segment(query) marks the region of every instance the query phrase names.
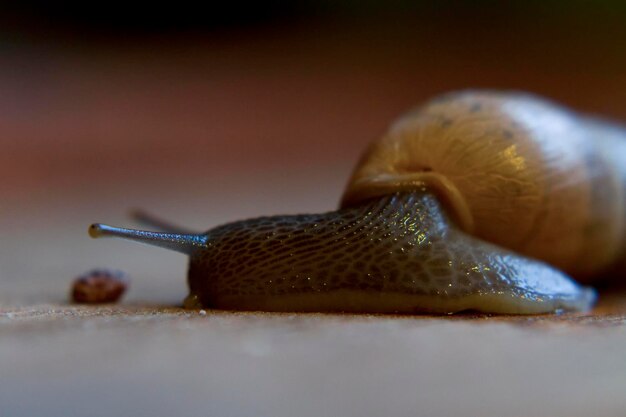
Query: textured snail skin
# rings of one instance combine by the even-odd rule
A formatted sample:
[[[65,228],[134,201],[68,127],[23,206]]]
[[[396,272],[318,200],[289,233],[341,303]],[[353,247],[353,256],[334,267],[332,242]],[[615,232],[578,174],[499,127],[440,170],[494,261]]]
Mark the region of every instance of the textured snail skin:
[[[552,267],[478,240],[458,230],[446,217],[438,201],[424,189],[411,193],[395,194],[368,202],[358,207],[322,214],[265,217],[224,225],[206,233],[206,249],[198,249],[192,254],[188,278],[191,292],[190,301],[208,307],[273,311],[337,311],[383,313],[410,313],[421,312],[448,313],[466,310],[500,313],[539,313],[560,310],[585,310],[594,300],[593,291],[578,286],[562,273]]]
[[[188,308],[209,307],[242,310],[286,311],[335,311],[381,313],[451,313],[468,310],[492,313],[528,314],[590,309],[596,296],[593,290],[579,286],[568,275],[584,280],[594,279],[624,261],[626,241],[626,133],[616,126],[573,113],[539,98],[524,94],[472,91],[444,95],[399,119],[380,140],[370,146],[352,175],[338,211],[321,214],[265,217],[227,224],[197,235],[165,226],[169,233],[130,230],[95,224],[90,227],[92,237],[114,236],[175,250],[190,255]]]

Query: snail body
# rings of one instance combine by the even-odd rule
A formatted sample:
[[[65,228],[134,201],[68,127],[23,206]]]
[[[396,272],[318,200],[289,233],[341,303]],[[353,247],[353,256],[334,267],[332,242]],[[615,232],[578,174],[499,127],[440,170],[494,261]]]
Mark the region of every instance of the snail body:
[[[165,226],[166,232],[147,232],[95,224],[90,227],[92,237],[115,236],[177,250],[190,256],[187,306],[270,311],[337,311],[387,313],[449,313],[467,310],[519,314],[588,309],[595,299],[593,290],[579,286],[567,274],[587,281],[623,259],[625,242],[626,135],[617,127],[580,116],[529,95],[488,92],[464,92],[445,95],[396,121],[384,137],[370,146],[352,175],[338,211],[320,214],[262,217],[219,226],[202,234],[184,233]]]

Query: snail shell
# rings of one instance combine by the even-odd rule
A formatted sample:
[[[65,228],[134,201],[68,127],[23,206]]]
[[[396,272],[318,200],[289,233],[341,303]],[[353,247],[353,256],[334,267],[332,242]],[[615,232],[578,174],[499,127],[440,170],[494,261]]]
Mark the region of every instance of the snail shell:
[[[424,184],[443,201],[450,214],[464,231],[479,238],[546,262],[581,280],[592,279],[624,256],[626,241],[626,134],[619,128],[573,112],[529,94],[468,91],[444,95],[407,114],[394,123],[384,136],[369,147],[356,168],[343,197],[342,206],[350,206],[370,198],[402,190],[410,190],[417,184]]]
[[[139,231],[95,224],[90,227],[92,237],[115,236],[176,250],[190,255],[188,306],[275,311],[339,311],[391,313],[435,312],[444,313],[472,310],[501,313],[536,313],[590,308],[595,297],[593,291],[579,286],[562,271],[583,279],[593,278],[619,261],[624,253],[626,135],[617,127],[580,116],[541,99],[524,94],[470,91],[442,96],[399,119],[380,140],[370,146],[351,177],[339,210],[322,214],[265,217],[226,224],[202,234],[189,234],[158,223],[167,233]]]

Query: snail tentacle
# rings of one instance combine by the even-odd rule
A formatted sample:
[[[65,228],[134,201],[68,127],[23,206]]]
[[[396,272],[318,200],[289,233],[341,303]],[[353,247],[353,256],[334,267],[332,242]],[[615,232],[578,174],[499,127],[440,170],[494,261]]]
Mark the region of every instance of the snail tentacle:
[[[103,224],[96,223],[91,225],[88,230],[89,234],[92,238],[111,237],[116,237],[149,245],[173,250],[184,254],[191,255],[202,249],[206,249],[206,243],[207,237],[203,235],[189,234],[163,233],[115,227]]]

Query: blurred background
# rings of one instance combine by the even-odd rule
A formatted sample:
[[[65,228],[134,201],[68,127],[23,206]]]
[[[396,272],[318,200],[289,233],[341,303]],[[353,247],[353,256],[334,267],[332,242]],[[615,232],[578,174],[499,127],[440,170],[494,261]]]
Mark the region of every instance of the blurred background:
[[[64,301],[68,279],[94,266],[121,267],[138,277],[129,299],[172,304],[184,296],[185,258],[122,242],[88,240],[86,225],[95,221],[131,226],[127,210],[138,206],[200,231],[224,222],[258,215],[333,210],[353,165],[365,144],[379,136],[393,119],[408,108],[436,94],[453,89],[476,88],[522,89],[542,94],[582,110],[626,120],[626,3],[620,1],[546,0],[511,2],[487,1],[360,1],[352,0],[251,2],[238,0],[205,5],[182,1],[160,5],[117,1],[72,3],[25,1],[0,4],[0,260],[1,304]]]

